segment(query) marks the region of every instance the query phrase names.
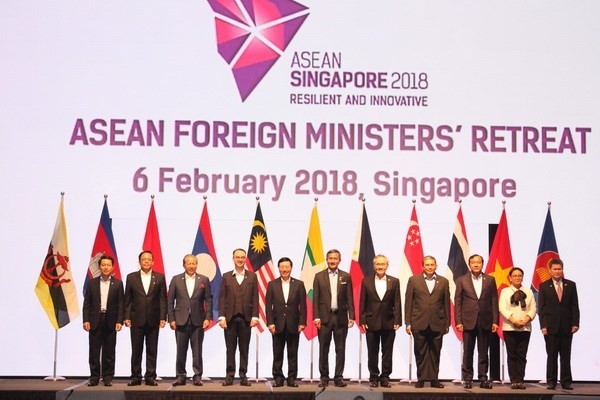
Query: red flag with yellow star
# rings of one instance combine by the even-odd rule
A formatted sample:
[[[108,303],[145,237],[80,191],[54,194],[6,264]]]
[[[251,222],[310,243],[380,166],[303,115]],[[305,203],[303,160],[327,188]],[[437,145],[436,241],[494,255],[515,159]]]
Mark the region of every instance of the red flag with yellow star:
[[[495,235],[487,265],[484,273],[494,276],[499,295],[503,288],[510,286],[508,275],[513,265],[507,220],[506,213],[504,209],[503,209],[498,227]],[[503,337],[500,327],[498,330],[498,334],[502,339]],[[501,322],[497,321],[498,325],[501,326]]]

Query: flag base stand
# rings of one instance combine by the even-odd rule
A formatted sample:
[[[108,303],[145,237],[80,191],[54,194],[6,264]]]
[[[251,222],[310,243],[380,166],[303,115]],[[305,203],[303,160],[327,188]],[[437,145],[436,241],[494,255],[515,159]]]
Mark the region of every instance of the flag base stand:
[[[450,382],[456,385],[461,385],[465,382],[463,380],[459,379],[455,379]]]
[[[416,382],[416,380],[409,378],[404,378],[399,380],[400,383],[407,383],[411,384]]]
[[[249,378],[248,381],[257,383],[260,382],[267,382],[268,380],[267,378],[261,377],[256,377],[254,378]]]
[[[319,382],[322,380],[319,378],[303,378],[299,381],[304,382],[311,382],[309,383],[315,382]]]
[[[49,376],[44,378],[45,381],[62,381],[66,380],[66,378],[61,376]]]

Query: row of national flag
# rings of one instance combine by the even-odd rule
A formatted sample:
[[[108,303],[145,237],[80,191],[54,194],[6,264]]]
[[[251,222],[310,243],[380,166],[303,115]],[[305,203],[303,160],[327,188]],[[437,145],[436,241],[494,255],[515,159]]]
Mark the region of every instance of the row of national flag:
[[[70,266],[63,198],[61,198],[57,220],[36,286],[35,291],[53,327],[59,329],[79,316],[78,299]],[[259,333],[266,329],[265,295],[268,282],[275,278],[275,271],[265,224],[260,205],[258,202],[249,241],[246,268],[256,273],[259,281],[259,322],[257,329]],[[209,277],[213,296],[213,315],[218,315],[217,302],[222,276],[217,259],[206,201],[205,199],[192,251],[198,258],[198,272]],[[312,321],[313,282],[315,274],[327,267],[325,259],[318,212],[316,203],[312,209],[302,265],[301,276],[307,290],[307,320]],[[360,283],[364,277],[373,275],[372,262],[375,252],[365,204],[361,205],[358,228],[350,267],[356,310],[360,296]],[[503,208],[485,271],[494,277],[499,291],[509,285],[508,274],[513,265],[506,212]],[[114,275],[121,280],[121,275],[107,202],[105,198],[84,284],[84,291],[90,279],[100,275],[96,261],[103,255],[110,255],[115,261]],[[446,275],[450,283],[451,298],[453,299],[455,290],[454,280],[468,271],[468,258],[470,254],[462,209],[460,205],[451,240],[447,264]],[[400,270],[400,278],[403,294],[409,277],[422,272],[421,261],[424,255],[422,239],[415,205],[413,205],[405,241]],[[548,271],[548,262],[553,258],[559,258],[550,211],[548,207],[533,276],[532,289],[537,295],[540,283],[550,278]],[[144,238],[141,250],[151,250],[154,256],[154,271],[165,273],[155,207],[152,201]],[[304,331],[306,338],[311,341],[318,333],[310,322]],[[461,333],[456,330],[453,323],[454,333],[462,340]],[[356,324],[361,329],[360,320]]]

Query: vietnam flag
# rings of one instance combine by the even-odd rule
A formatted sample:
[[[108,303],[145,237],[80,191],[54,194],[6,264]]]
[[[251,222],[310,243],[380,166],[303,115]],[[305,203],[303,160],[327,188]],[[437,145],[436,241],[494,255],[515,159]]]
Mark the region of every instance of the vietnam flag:
[[[208,277],[210,281],[211,291],[213,298],[213,315],[214,317],[206,331],[215,325],[218,317],[218,301],[222,275],[219,266],[213,240],[206,199],[205,199],[201,216],[193,247],[192,254],[196,255],[198,261],[197,272]]]
[[[154,262],[153,270],[162,274],[166,277],[165,272],[161,246],[156,214],[154,204],[154,196],[152,196],[151,206],[147,223],[145,235],[142,247],[142,251],[149,251],[152,253]]]
[[[356,324],[360,331],[364,333],[359,317],[360,292],[363,278],[367,276],[374,276],[373,261],[375,254],[373,243],[365,205],[363,201],[359,222],[358,230],[355,242],[350,269],[350,275],[352,280],[355,312]]]
[[[458,339],[462,341],[463,334],[456,329],[455,318],[454,298],[456,289],[455,280],[469,271],[468,265],[469,251],[468,241],[461,206],[459,206],[457,218],[454,227],[449,253],[445,276],[448,280],[449,284],[451,303],[451,321],[453,329]]]
[[[500,220],[494,239],[488,262],[486,267],[485,272],[495,278],[498,293],[499,295],[502,289],[510,285],[508,278],[509,273],[514,264],[512,258],[507,220],[505,209],[503,208]],[[499,326],[498,335],[502,338],[501,324],[498,320],[497,322]]]
[[[67,230],[63,204],[63,197],[61,197],[60,206],[51,240],[35,287],[35,292],[53,327],[57,330],[63,327],[79,316],[78,298],[70,267],[69,253],[67,237]]]
[[[551,278],[549,270],[549,262],[553,259],[560,259],[559,255],[549,205],[547,212],[542,234],[538,250],[538,254],[535,265],[534,272],[532,278],[531,289],[536,297],[541,283]]]
[[[413,275],[422,273],[422,260],[424,256],[421,234],[416,209],[416,205],[413,206],[408,229],[406,236],[403,256],[400,267],[400,274],[399,276],[401,288],[402,304],[406,304],[404,302],[408,279]]]
[[[107,196],[105,196],[104,205],[102,210],[99,224],[92,250],[84,285],[83,292],[85,293],[88,283],[92,279],[100,275],[100,270],[98,264],[100,257],[104,255],[112,257],[114,260],[113,267],[114,265],[113,275],[120,280],[122,280],[115,244],[112,228],[112,220],[110,216],[107,204]]]
[[[303,332],[307,340],[311,340],[319,334],[313,323],[313,286],[315,274],[326,268],[326,263],[324,255],[321,232],[317,208],[316,203],[312,210],[310,221],[308,234],[303,261],[301,273],[301,279],[305,286],[307,294],[306,303],[307,301],[307,324]]]

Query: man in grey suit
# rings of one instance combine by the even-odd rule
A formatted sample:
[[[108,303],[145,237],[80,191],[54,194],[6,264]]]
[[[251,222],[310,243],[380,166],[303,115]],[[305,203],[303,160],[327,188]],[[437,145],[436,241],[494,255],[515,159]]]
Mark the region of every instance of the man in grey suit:
[[[145,339],[146,345],[146,361],[145,384],[149,386],[157,386],[156,377],[156,366],[159,330],[166,325],[167,315],[167,293],[165,275],[152,270],[154,264],[152,252],[143,250],[138,257],[140,270],[127,275],[125,294],[125,311],[124,322],[126,326],[130,328],[132,348],[131,361],[131,380],[127,386],[136,386],[141,385],[142,377],[142,369],[141,365]]]
[[[320,380],[319,387],[327,387],[329,383],[329,351],[332,335],[335,343],[336,361],[334,377],[334,384],[338,387],[348,386],[343,379],[343,373],[345,362],[345,345],[348,329],[354,325],[355,316],[351,276],[346,272],[338,269],[341,258],[340,252],[334,249],[328,251],[326,257],[328,268],[315,275],[313,286],[313,322],[318,330],[319,344],[319,360]]]
[[[476,340],[478,347],[478,378],[480,382],[480,388],[491,389],[492,385],[487,376],[489,361],[488,354],[490,335],[498,329],[498,293],[494,277],[482,273],[483,259],[480,255],[474,254],[469,259],[469,266],[470,272],[463,275],[456,280],[456,288],[454,301],[455,305],[455,320],[456,328],[459,332],[463,332],[463,345],[462,376],[465,388],[471,389],[474,374],[473,359]]]
[[[183,260],[184,273],[174,276],[170,282],[167,300],[168,308],[168,315],[170,326],[175,332],[177,346],[176,367],[177,379],[172,386],[186,385],[186,362],[188,345],[191,341],[193,368],[194,374],[192,383],[196,386],[202,386],[203,363],[202,358],[202,346],[204,335],[204,331],[209,325],[212,318],[212,297],[209,278],[196,272],[198,262],[195,255],[187,254]]]
[[[541,330],[545,340],[547,356],[547,369],[546,376],[548,390],[555,390],[558,378],[558,357],[560,353],[560,382],[563,389],[572,391],[571,351],[573,335],[579,330],[580,316],[577,288],[575,282],[564,278],[563,273],[563,261],[559,259],[554,259],[549,262],[550,273],[552,278],[540,284],[540,288],[538,296],[538,307]]]
[[[375,387],[379,386],[387,388],[391,387],[389,380],[392,369],[392,353],[397,329],[401,326],[402,318],[400,288],[399,280],[386,274],[389,263],[387,257],[378,254],[373,260],[375,275],[365,277],[362,282],[360,297],[360,324],[365,331],[368,351],[368,362],[370,386]],[[378,366],[378,357],[380,342],[382,354],[382,364],[381,375]]]
[[[431,256],[425,256],[422,261],[423,273],[409,278],[407,285],[405,303],[405,314],[406,332],[414,337],[414,351],[417,367],[417,380],[415,388],[424,388],[424,381],[430,381],[433,388],[444,388],[438,379],[440,356],[444,334],[448,332],[450,324],[450,302],[449,283],[447,279],[436,274],[437,264],[435,258]]]
[[[296,379],[298,366],[297,361],[299,338],[306,325],[306,293],[303,281],[291,278],[292,260],[284,256],[278,262],[280,277],[269,282],[267,287],[265,304],[267,325],[273,336],[273,364],[272,371],[275,382],[274,387],[282,387],[284,381],[283,368],[283,361],[284,349],[287,344],[288,373],[287,382],[288,387],[297,387]]]

